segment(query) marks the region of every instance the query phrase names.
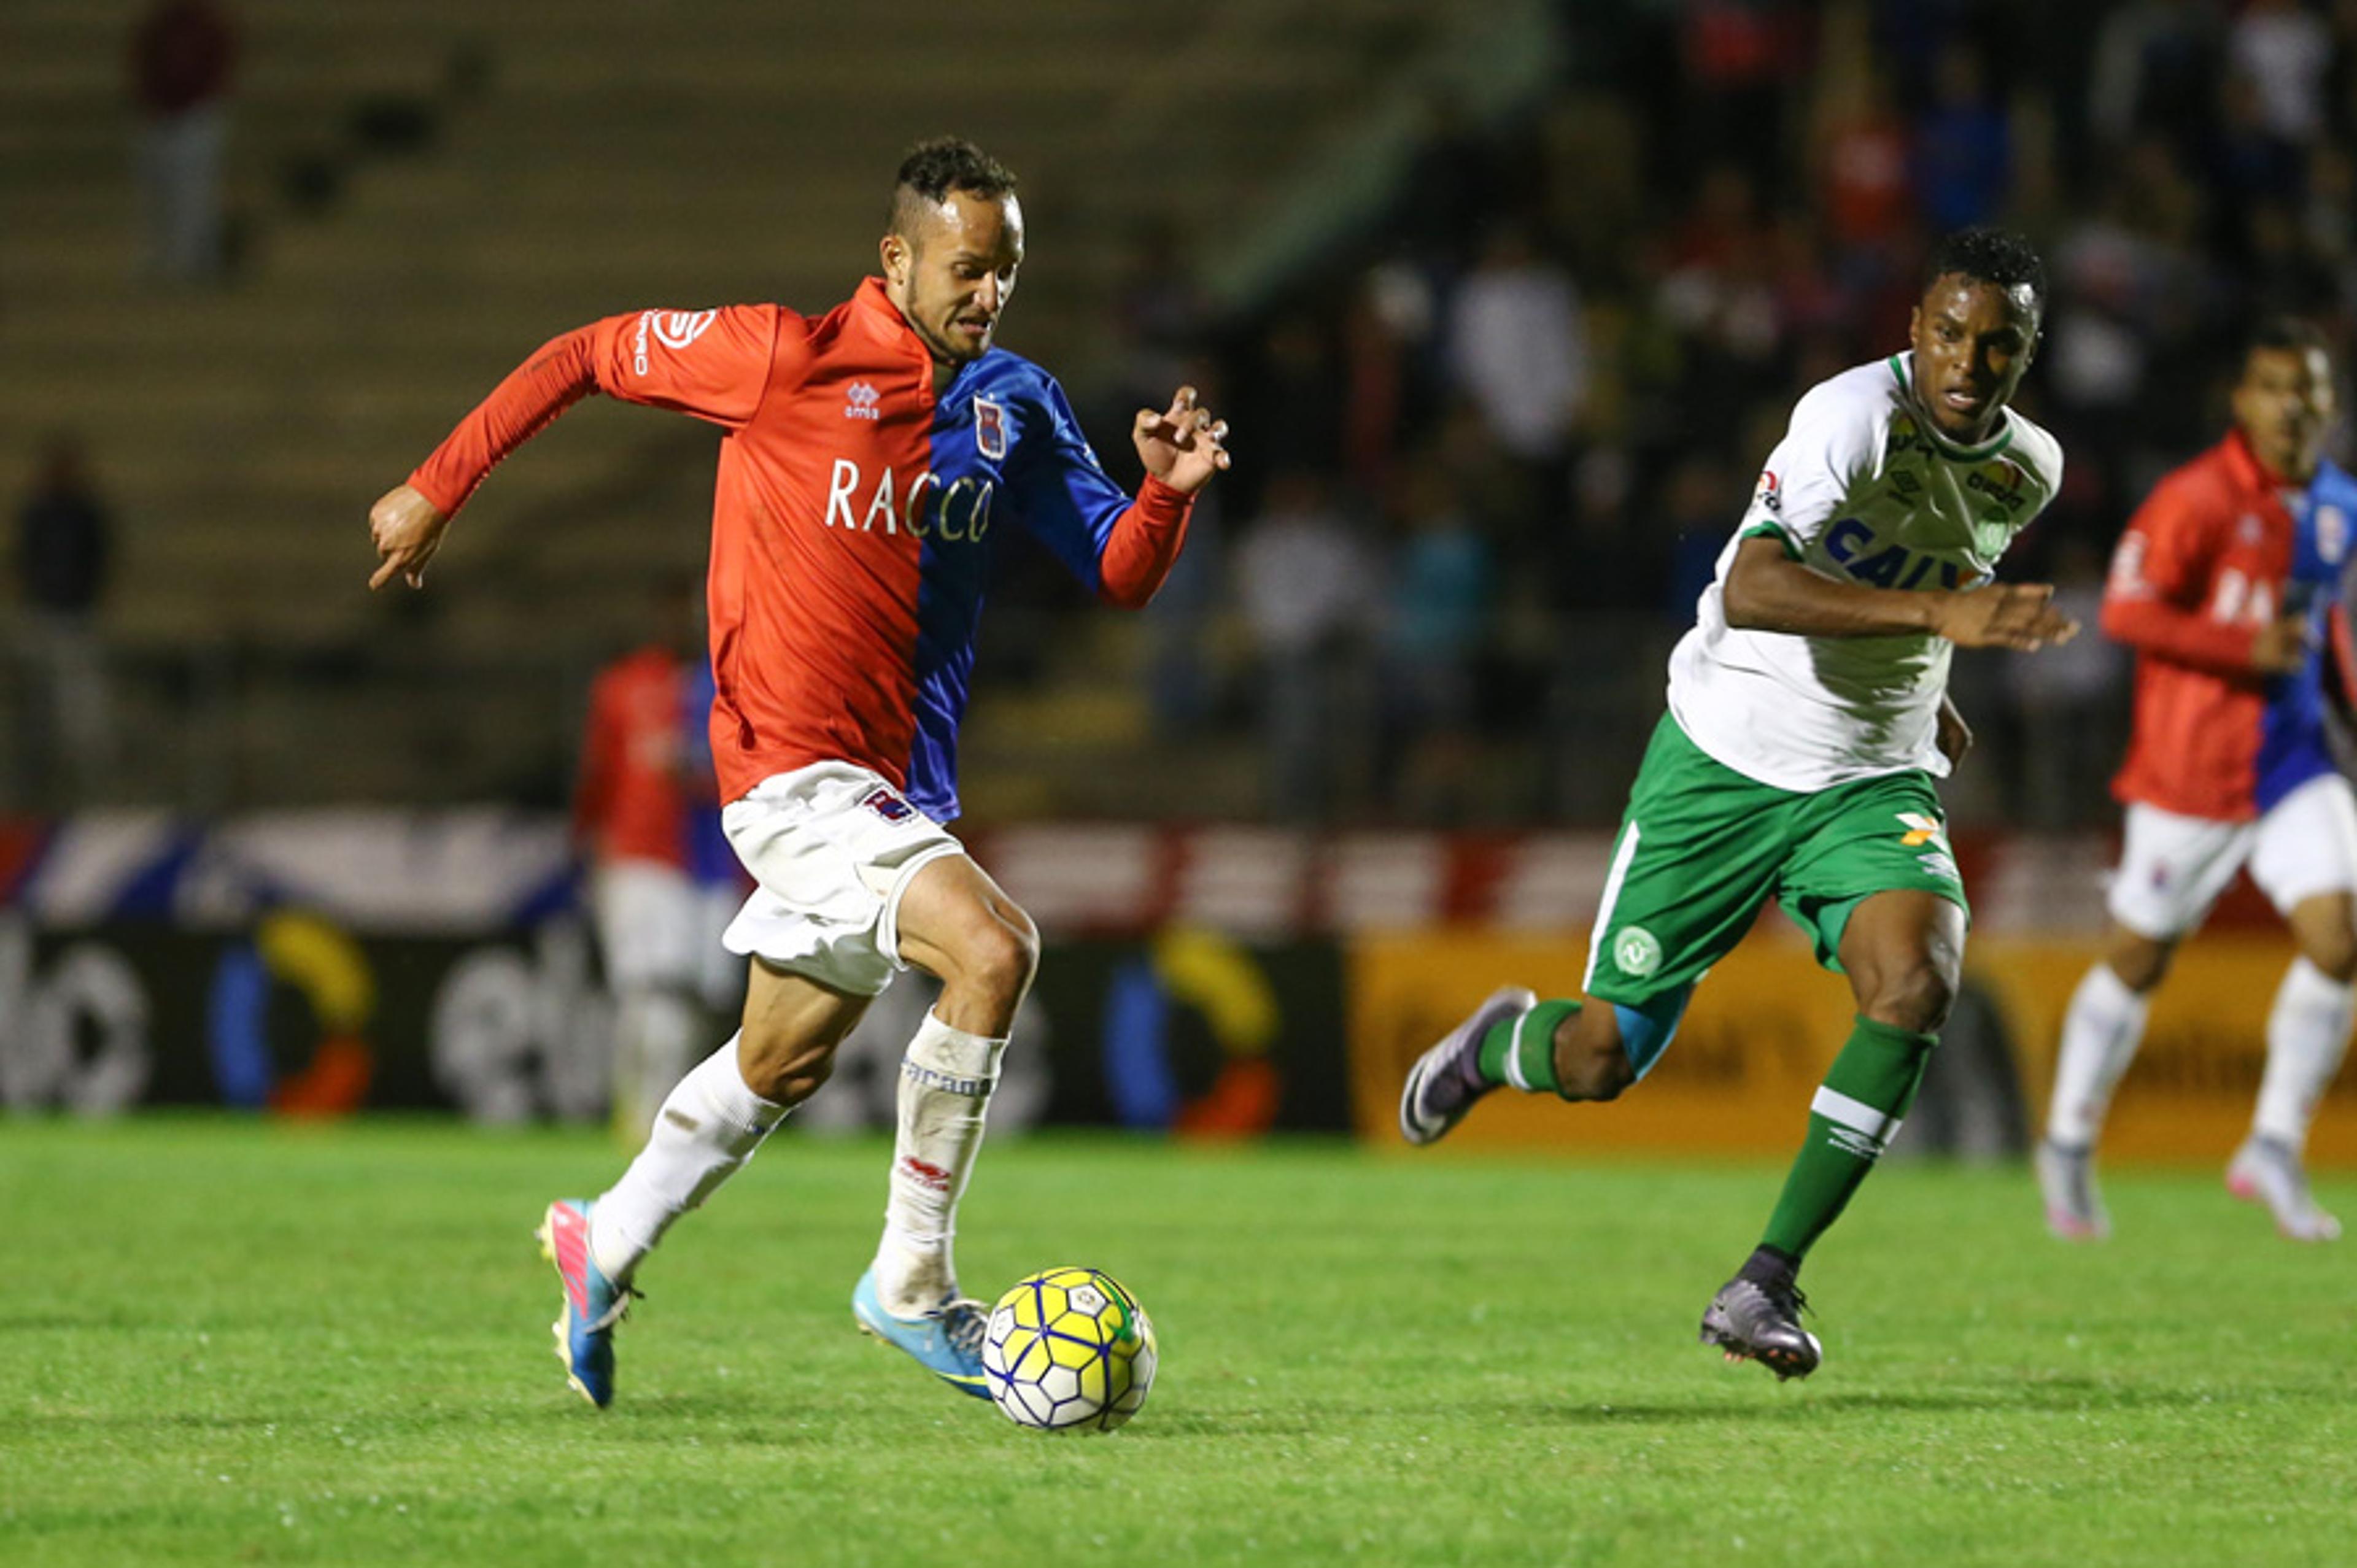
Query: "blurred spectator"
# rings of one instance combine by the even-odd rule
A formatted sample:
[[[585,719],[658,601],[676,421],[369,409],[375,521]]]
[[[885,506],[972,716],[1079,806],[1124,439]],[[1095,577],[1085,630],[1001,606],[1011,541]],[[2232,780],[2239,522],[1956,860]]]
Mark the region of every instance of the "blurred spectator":
[[[2297,0],[2244,0],[2229,33],[2228,54],[2231,70],[2254,86],[2259,121],[2268,134],[2287,143],[2304,146],[2315,141],[2322,132],[2324,88],[2334,66],[2335,38],[2329,24]]]
[[[1989,99],[1983,59],[1976,48],[1953,38],[1941,48],[1934,68],[1932,105],[1920,122],[1915,152],[1917,194],[1925,217],[1935,230],[1946,231],[1996,220],[2004,215],[2011,185],[2014,155],[2007,107]]]
[[[1447,324],[1448,364],[1453,384],[1474,401],[1499,443],[1515,457],[1538,466],[1562,459],[1587,392],[1588,360],[1579,295],[1567,273],[1540,255],[1524,223],[1506,220],[1491,228],[1480,265],[1458,287]]]
[[[221,186],[229,94],[236,50],[234,32],[221,10],[208,0],[159,0],[137,25],[130,48],[131,94],[142,119],[138,145],[138,174],[145,214],[148,271],[176,283],[218,279],[225,261]]]
[[[104,779],[112,746],[111,706],[102,648],[94,620],[108,581],[111,550],[110,517],[91,479],[80,442],[69,435],[49,441],[30,493],[19,511],[16,557],[25,603],[24,651],[33,680],[29,732],[26,740],[29,794],[46,809],[63,810],[84,799]]]
[[[1495,606],[1495,564],[1492,547],[1468,514],[1439,464],[1427,461],[1409,469],[1398,489],[1397,518],[1402,532],[1391,563],[1383,642],[1384,756],[1397,788],[1395,804],[1410,819],[1446,822],[1470,814],[1477,779],[1476,682]]]
[[[2079,621],[2083,632],[2069,643],[2031,654],[2005,655],[2006,684],[2019,715],[2019,783],[2011,814],[2031,828],[2057,829],[2099,818],[2109,809],[2108,782],[2125,744],[2131,666],[2126,650],[2095,631],[2101,618],[2104,563],[2103,555],[2084,541],[2062,535],[2048,553],[2049,575],[2056,588],[2055,606]]]
[[[2111,9],[2097,37],[2088,111],[2099,141],[2116,148],[2148,132],[2172,136],[2182,152],[2196,149],[2208,134],[2220,68],[2222,7],[2209,0],[2130,0]]]
[[[1364,655],[1379,616],[1381,575],[1377,554],[1363,532],[1342,514],[1327,475],[1314,469],[1293,467],[1275,474],[1265,489],[1261,513],[1245,531],[1235,553],[1236,594],[1252,640],[1269,812],[1280,821],[1323,821],[1363,781],[1370,729]]]

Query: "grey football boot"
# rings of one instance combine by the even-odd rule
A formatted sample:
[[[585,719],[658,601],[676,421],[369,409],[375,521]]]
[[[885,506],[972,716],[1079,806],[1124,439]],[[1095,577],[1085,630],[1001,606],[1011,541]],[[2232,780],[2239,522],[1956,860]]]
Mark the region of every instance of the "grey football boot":
[[[1702,1316],[1700,1342],[1719,1347],[1728,1360],[1756,1359],[1776,1374],[1780,1380],[1808,1377],[1822,1362],[1822,1347],[1816,1337],[1803,1328],[1798,1321],[1806,1299],[1792,1281],[1760,1282],[1738,1274],[1718,1291]]]
[[[1509,986],[1495,991],[1464,1020],[1416,1059],[1407,1074],[1400,1104],[1399,1123],[1405,1140],[1414,1145],[1434,1144],[1460,1122],[1475,1101],[1497,1086],[1483,1079],[1478,1067],[1482,1038],[1494,1025],[1515,1018],[1536,1005],[1536,994],[1526,988]]]

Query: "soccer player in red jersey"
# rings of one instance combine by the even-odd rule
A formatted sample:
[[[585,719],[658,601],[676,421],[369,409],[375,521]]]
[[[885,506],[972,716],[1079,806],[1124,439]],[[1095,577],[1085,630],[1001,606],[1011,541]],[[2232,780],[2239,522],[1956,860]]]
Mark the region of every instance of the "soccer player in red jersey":
[[[705,727],[708,706],[693,583],[674,579],[653,596],[655,635],[600,670],[590,689],[588,718],[575,799],[575,839],[589,868],[587,892],[608,989],[614,997],[613,1125],[633,1145],[648,1137],[659,1103],[695,1059],[706,990],[733,992],[734,977],[714,974],[715,940],[741,900],[733,879],[712,886],[697,875],[698,836],[717,832],[717,803],[705,746],[694,734]]]
[[[943,985],[905,1058],[885,1233],[852,1298],[856,1320],[965,1392],[981,1396],[984,1307],[958,1292],[951,1240],[1009,1027],[1039,958],[1034,925],[940,824],[956,816],[955,753],[990,546],[1009,518],[1038,537],[1099,596],[1127,608],[1146,603],[1178,557],[1194,494],[1227,464],[1225,428],[1182,387],[1166,410],[1138,412],[1131,434],[1147,477],[1135,500],[1103,474],[1054,380],[992,342],[1025,253],[1014,176],[966,142],[923,143],[901,164],[880,253],[882,274],[823,317],[767,305],[615,316],[553,339],[509,378],[371,515],[379,586],[398,577],[418,586],[452,517],[493,465],[588,392],[678,410],[722,427],[707,595],[715,683],[711,740],[729,840],[759,885],[724,940],[753,961],[740,1033],[672,1090],[644,1151],[600,1198],[552,1203],[542,1233],[565,1285],[558,1348],[575,1388],[600,1407],[612,1398],[612,1337],[639,1263],[672,1223],[743,1165],[780,1119],[825,1080],[836,1047],[896,972],[913,964]]]
[[[2198,929],[2219,896],[2244,865],[2287,921],[2299,950],[2276,996],[2267,1028],[2267,1059],[2250,1135],[2227,1167],[2229,1189],[2266,1206],[2287,1238],[2330,1240],[2341,1228],[2312,1198],[2301,1160],[2309,1123],[2347,1047],[2357,965],[2352,889],[2357,887],[2357,800],[2327,751],[2319,651],[2321,628],[2349,555],[2357,482],[2321,456],[2336,401],[2323,338],[2304,322],[2265,322],[2249,342],[2233,399],[2234,426],[2222,442],[2164,478],[2130,521],[2115,554],[2102,617],[2104,632],[2138,651],[2132,742],[2113,789],[2127,807],[2123,857],[2111,884],[2109,950],[2077,987],[2066,1016],[2045,1138],[2037,1160],[2050,1230],[2069,1240],[2100,1240],[2109,1228],[2093,1176],[2093,1151],[2112,1092],[2140,1043],[2152,994],[2181,939]]]

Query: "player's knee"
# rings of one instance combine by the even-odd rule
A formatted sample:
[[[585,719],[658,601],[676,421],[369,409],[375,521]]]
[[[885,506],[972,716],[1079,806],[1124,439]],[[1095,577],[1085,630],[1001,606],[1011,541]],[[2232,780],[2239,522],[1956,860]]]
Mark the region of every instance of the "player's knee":
[[[2309,962],[2337,983],[2347,984],[2357,980],[2357,932],[2344,922],[2322,931],[2309,933],[2301,945]]]
[[[1862,987],[1861,1010],[1868,1018],[1920,1034],[1936,1034],[1945,1024],[1956,998],[1957,979],[1943,967],[1927,958],[1878,973],[1870,987]]]
[[[962,979],[993,996],[1011,1001],[1025,995],[1038,969],[1041,949],[1037,929],[1021,910],[1010,908],[992,911],[972,924],[963,934],[958,957]]]

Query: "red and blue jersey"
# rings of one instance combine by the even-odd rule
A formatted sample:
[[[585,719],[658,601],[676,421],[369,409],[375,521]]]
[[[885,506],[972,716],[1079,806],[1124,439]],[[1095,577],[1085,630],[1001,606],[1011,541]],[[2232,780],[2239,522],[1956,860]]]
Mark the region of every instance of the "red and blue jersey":
[[[768,304],[613,317],[554,339],[470,413],[409,481],[438,508],[454,513],[496,462],[589,391],[691,413],[722,427],[708,589],[713,671],[712,748],[722,800],[734,800],[769,776],[823,760],[846,760],[875,769],[937,821],[956,816],[956,752],[992,545],[1009,522],[1035,534],[1091,590],[1125,607],[1144,605],[1166,577],[1184,542],[1189,499],[1149,477],[1135,501],[1101,470],[1058,383],[1030,361],[997,349],[963,366],[937,395],[931,356],[873,277],[846,303],[816,318]]]
[[[2251,662],[2258,631],[2288,610],[2305,608],[2314,620],[2319,649],[2357,523],[2357,479],[2327,462],[2303,488],[2268,472],[2238,432],[2163,478],[2131,521],[2115,553],[2103,613],[2104,631],[2138,651],[2134,734],[2114,789],[2117,797],[2185,815],[2224,821],[2249,821],[2334,765],[2327,746],[2320,657],[2313,654],[2296,673],[2267,675]]]

